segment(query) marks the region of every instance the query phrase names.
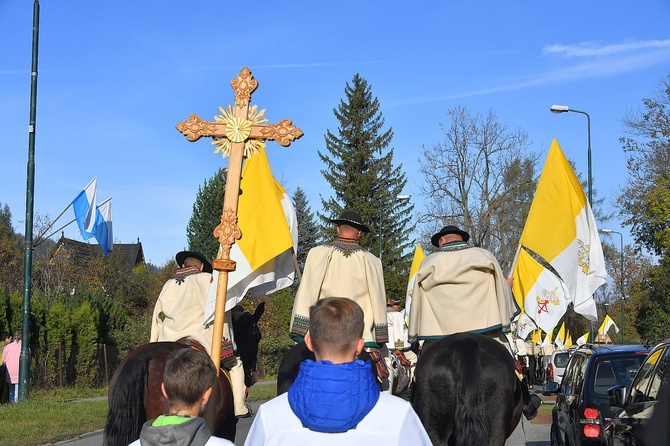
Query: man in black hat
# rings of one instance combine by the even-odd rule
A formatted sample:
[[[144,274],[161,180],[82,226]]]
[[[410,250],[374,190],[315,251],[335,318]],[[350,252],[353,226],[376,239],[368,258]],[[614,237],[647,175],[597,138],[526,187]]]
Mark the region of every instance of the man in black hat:
[[[461,332],[475,332],[506,340],[501,330],[508,327],[516,314],[520,311],[514,299],[510,286],[494,256],[486,249],[468,246],[469,234],[455,226],[449,225],[432,236],[431,243],[440,250],[426,257],[418,270],[413,293],[409,331],[410,341],[438,339],[446,335]]]
[[[212,265],[204,255],[198,252],[182,251],[175,255],[175,261],[179,267],[172,278],[166,282],[157,300],[153,315],[150,342],[163,341],[175,341],[187,337],[198,341],[210,354],[212,335],[211,327],[204,327],[204,308],[208,291],[212,278]]]
[[[183,338],[190,338],[200,343],[210,355],[213,329],[211,324],[204,325],[204,314],[207,296],[212,278],[212,265],[203,254],[193,251],[180,251],[174,258],[179,267],[172,278],[166,282],[156,303],[153,316],[150,342],[163,341],[177,341]],[[221,359],[221,366],[228,370],[232,384],[235,415],[239,418],[251,416],[250,406],[246,402],[243,364],[234,352],[235,347],[232,329],[231,315],[229,311],[225,313],[223,332]]]
[[[291,320],[290,337],[297,342],[302,342],[309,325],[309,308],[320,299],[328,297],[347,297],[359,304],[364,312],[366,329],[364,335],[365,347],[376,349],[384,347],[383,355],[386,350],[385,345],[388,339],[385,292],[381,260],[358,244],[358,240],[363,232],[369,232],[369,228],[364,225],[359,214],[352,211],[344,211],[339,219],[330,220],[337,225],[337,239],[313,248],[308,253],[302,278],[295,299]]]
[[[440,249],[425,258],[417,273],[410,314],[409,337],[410,342],[417,340],[432,341],[454,333],[465,332],[479,333],[496,339],[512,353],[512,348],[504,331],[508,331],[511,322],[520,310],[514,299],[511,288],[496,259],[488,250],[468,245],[469,234],[455,226],[448,225],[432,236],[431,243]],[[527,386],[524,393],[524,413],[528,419],[533,418],[538,410],[530,402]]]

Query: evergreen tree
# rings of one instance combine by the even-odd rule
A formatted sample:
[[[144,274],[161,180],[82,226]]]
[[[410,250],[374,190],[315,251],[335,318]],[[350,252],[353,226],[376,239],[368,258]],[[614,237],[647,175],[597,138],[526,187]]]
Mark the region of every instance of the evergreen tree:
[[[311,211],[305,192],[299,185],[292,198],[296,214],[299,233],[297,254],[296,252],[297,261],[301,271],[304,270],[305,261],[308,253],[311,248],[317,245],[319,232],[319,228],[314,219],[314,215]]]
[[[334,112],[339,124],[337,135],[329,131],[325,134],[326,153],[319,152],[319,156],[326,166],[321,172],[334,190],[334,195],[327,199],[322,198],[323,214],[317,213],[321,220],[323,238],[330,238],[335,234],[328,220],[339,217],[343,210],[351,210],[359,213],[371,232],[361,237],[360,244],[382,258],[387,296],[404,296],[411,259],[411,245],[409,225],[412,218],[413,206],[406,200],[398,200],[407,181],[401,166],[393,167],[393,149],[389,148],[393,135],[392,129],[383,130],[384,123],[378,99],[371,94],[371,86],[357,73],[351,82],[346,84],[345,97]]]
[[[8,292],[22,290],[23,266],[23,256],[20,237],[15,232],[11,224],[12,215],[8,205],[0,203],[0,285]]]
[[[220,173],[217,172],[212,178],[207,179],[199,189],[193,207],[193,212],[187,227],[187,238],[189,250],[200,252],[208,258],[215,259],[219,248],[219,242],[213,235],[213,231],[220,223],[223,206],[223,201],[225,190],[225,183],[221,178]]]

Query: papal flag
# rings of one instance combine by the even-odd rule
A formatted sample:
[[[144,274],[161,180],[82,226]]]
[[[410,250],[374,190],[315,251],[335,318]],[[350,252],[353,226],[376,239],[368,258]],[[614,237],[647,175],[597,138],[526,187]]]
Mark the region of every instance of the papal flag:
[[[532,341],[535,345],[539,345],[541,342],[541,337],[542,331],[541,329],[537,329],[533,332]]]
[[[564,348],[567,349],[573,345],[573,342],[571,336],[569,332],[567,332],[566,339],[564,344]]]
[[[517,326],[517,333],[518,337],[525,340],[529,334],[537,328],[535,324],[528,316],[525,312],[521,313],[516,322]]]
[[[408,284],[406,292],[405,309],[405,315],[406,323],[409,327],[409,321],[412,298],[413,291],[416,280],[416,275],[422,262],[425,257],[424,251],[422,249],[421,245],[418,243],[415,249],[413,259],[410,270]]]
[[[586,332],[586,333],[576,340],[577,345],[583,345],[587,343],[589,338],[590,332]]]
[[[556,140],[553,139],[538,185],[520,241],[521,245],[536,253],[550,264],[564,282],[568,291],[568,297],[573,302],[575,311],[592,320],[598,320],[593,294],[597,288],[606,282],[606,273],[603,253],[593,213],[578,179]]]
[[[543,266],[522,247],[518,255],[513,274],[513,292],[518,303],[520,296],[523,302],[520,306],[524,309],[524,313],[533,320],[536,326],[547,332],[552,332],[567,309],[568,301],[568,292],[564,283],[552,272]]]
[[[238,205],[238,225],[242,234],[240,239],[231,247],[230,258],[236,262],[236,270],[228,274],[228,286],[225,311],[230,310],[241,301],[248,292],[253,296],[262,296],[287,287],[293,283],[295,272],[294,254],[297,250],[298,233],[296,212],[287,194],[281,186],[273,177],[264,147],[260,148],[258,153],[246,159],[242,172]],[[213,321],[218,277],[218,272],[214,270],[212,283],[210,286],[205,309],[205,325]]]
[[[599,334],[604,336],[608,332],[610,328],[614,327],[616,333],[619,333],[619,329],[615,322],[611,319],[609,315],[606,315],[601,325],[598,330]]]
[[[558,332],[554,340],[554,345],[559,349],[564,347],[566,339],[566,332],[565,323],[563,322],[560,327]]]
[[[551,344],[552,344],[552,336],[553,332],[551,331],[549,332],[547,332],[541,344],[541,347],[545,347]]]

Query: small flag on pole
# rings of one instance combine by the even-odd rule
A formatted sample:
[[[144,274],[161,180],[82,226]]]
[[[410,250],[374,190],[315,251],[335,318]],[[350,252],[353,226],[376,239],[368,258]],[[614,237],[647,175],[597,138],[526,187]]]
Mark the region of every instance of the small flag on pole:
[[[425,257],[425,255],[420,244],[418,243],[415,249],[414,255],[409,274],[408,286],[407,286],[405,306],[405,314],[406,324],[409,325],[409,321],[411,308],[412,296],[414,287],[416,280],[416,275],[422,262]]]
[[[97,177],[94,177],[82,191],[77,196],[72,202],[74,212],[77,224],[84,240],[87,240],[95,236],[94,230],[96,222],[96,199]]]
[[[619,333],[619,329],[615,322],[611,319],[609,315],[606,315],[598,331],[599,334],[604,335],[608,332],[611,327],[614,327],[616,333]]]
[[[112,219],[111,196],[97,207],[96,216],[96,223],[94,229],[94,235],[106,257],[113,249],[113,238]]]

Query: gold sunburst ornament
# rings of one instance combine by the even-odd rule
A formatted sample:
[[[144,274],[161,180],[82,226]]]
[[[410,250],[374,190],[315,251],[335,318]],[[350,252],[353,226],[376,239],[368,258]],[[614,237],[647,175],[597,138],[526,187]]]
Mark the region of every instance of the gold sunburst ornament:
[[[212,144],[216,146],[214,153],[221,153],[223,157],[229,156],[231,149],[231,142],[235,143],[244,142],[244,156],[247,157],[258,153],[260,148],[265,146],[263,139],[248,139],[251,132],[252,125],[258,125],[268,122],[268,118],[264,117],[265,109],[258,110],[256,105],[251,106],[248,113],[248,118],[234,116],[233,107],[229,104],[227,109],[220,107],[221,114],[214,117],[216,122],[224,123],[226,126],[226,136],[213,139]]]

